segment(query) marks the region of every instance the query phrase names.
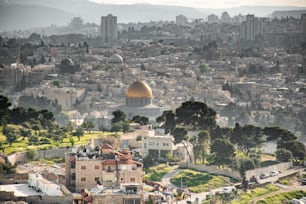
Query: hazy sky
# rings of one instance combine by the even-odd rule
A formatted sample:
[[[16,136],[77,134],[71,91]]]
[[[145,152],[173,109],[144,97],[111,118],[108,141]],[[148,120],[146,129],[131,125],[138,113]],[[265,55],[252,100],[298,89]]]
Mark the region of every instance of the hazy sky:
[[[95,2],[109,4],[134,4],[138,3],[147,4],[152,4],[171,5],[186,6],[198,8],[202,7],[203,8],[212,8],[216,9],[221,8],[227,8],[239,6],[244,5],[260,5],[283,6],[301,6],[306,7],[306,0],[89,0]]]

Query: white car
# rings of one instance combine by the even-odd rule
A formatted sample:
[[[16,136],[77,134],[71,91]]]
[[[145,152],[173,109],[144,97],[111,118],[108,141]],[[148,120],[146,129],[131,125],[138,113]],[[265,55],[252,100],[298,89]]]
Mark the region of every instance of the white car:
[[[270,174],[271,177],[279,175],[279,172],[274,170],[275,171],[271,171]]]
[[[290,202],[288,203],[293,204],[303,204],[305,203],[301,200],[297,199],[293,198],[295,199],[290,200]]]
[[[225,187],[221,189],[218,193],[219,194],[227,194],[232,192],[236,190],[236,188],[234,187]]]

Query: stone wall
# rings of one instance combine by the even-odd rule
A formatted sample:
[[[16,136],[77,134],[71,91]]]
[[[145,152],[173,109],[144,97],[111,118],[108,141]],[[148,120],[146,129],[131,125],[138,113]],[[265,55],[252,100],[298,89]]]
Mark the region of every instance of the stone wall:
[[[35,151],[35,159],[37,160],[42,158],[49,159],[55,158],[58,157],[64,157],[65,152],[67,152],[71,151],[71,148],[69,147],[64,147],[62,148],[54,148],[45,150],[41,150]],[[26,152],[19,152],[7,156],[8,161],[13,165],[20,163],[25,163],[27,160]]]
[[[260,174],[264,173],[268,173],[269,174],[270,172],[275,170],[281,172],[289,169],[293,167],[292,162],[285,162],[281,163],[265,167],[246,171],[246,178],[248,179],[252,177],[253,176],[257,177],[261,175]]]
[[[241,179],[238,171],[232,171],[229,169],[218,169],[217,166],[211,165],[212,166],[208,166],[201,164],[191,164],[189,163],[187,164],[183,162],[179,164],[180,169],[181,168],[188,168],[195,169],[199,171],[207,172],[213,174],[226,176],[239,180]],[[249,179],[253,176],[257,177],[261,175],[259,174],[266,173],[270,173],[270,172],[275,170],[281,172],[289,169],[292,168],[292,162],[285,162],[281,163],[265,167],[246,171],[246,178]]]
[[[71,195],[66,195],[68,196],[33,196],[24,198],[25,201],[32,204],[71,204],[73,199]]]
[[[226,176],[233,178],[237,180],[240,180],[240,176],[239,172],[230,170],[231,169],[220,169],[216,166],[212,165],[208,166],[203,164],[189,164],[191,163],[185,164],[187,163],[183,162],[179,164],[180,169],[181,168],[188,168],[195,169],[199,171],[207,172],[212,174]]]

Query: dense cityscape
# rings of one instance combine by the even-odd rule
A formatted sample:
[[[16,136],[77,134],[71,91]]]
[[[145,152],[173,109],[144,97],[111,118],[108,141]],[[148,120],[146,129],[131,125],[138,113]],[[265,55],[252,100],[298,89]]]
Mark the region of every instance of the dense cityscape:
[[[10,19],[3,14],[4,23],[0,21],[0,69],[0,203],[76,203],[99,203],[129,204],[152,203],[217,203],[306,203],[306,174],[304,170],[306,151],[306,8],[271,10],[268,15],[256,15],[250,11],[246,14],[231,14],[225,9],[220,14],[209,13],[198,18],[187,16],[182,8],[171,19],[131,22],[120,18],[115,9],[96,17],[92,22],[84,22],[90,18],[74,15],[65,25],[62,21],[57,25],[34,26],[15,29],[9,25]],[[0,11],[27,8],[27,4],[19,4],[12,0],[11,3],[0,2]],[[58,12],[58,18],[63,18]]]

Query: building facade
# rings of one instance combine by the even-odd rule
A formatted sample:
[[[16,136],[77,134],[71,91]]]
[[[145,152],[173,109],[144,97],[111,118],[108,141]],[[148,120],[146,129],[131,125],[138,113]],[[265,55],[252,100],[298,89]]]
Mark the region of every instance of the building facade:
[[[125,150],[119,151],[112,150],[112,146],[104,144],[101,148],[96,148],[95,150],[89,146],[88,146],[83,149],[79,149],[74,152],[70,152],[66,153],[65,158],[66,167],[65,171],[66,175],[66,186],[72,191],[79,192],[83,189],[92,189],[96,187],[99,182],[104,188],[111,187],[120,187],[120,185],[130,183],[137,184],[141,184],[142,180],[143,172],[142,163],[137,162],[132,160],[130,152]]]
[[[184,26],[188,24],[188,20],[186,16],[182,15],[178,15],[177,17],[176,15],[176,24],[179,25]]]
[[[101,17],[101,22],[100,29],[102,41],[107,43],[111,43],[117,41],[118,37],[117,22],[117,16],[112,16],[114,15],[110,14],[109,15]]]
[[[256,36],[260,36],[263,35],[264,31],[264,25],[263,20],[260,19],[255,17],[254,15],[250,15],[250,14],[246,16],[246,21],[241,24],[240,27],[240,39],[251,41],[255,40]]]
[[[218,16],[214,14],[210,14],[212,15],[208,15],[207,19],[208,21],[208,23],[218,23]]]

